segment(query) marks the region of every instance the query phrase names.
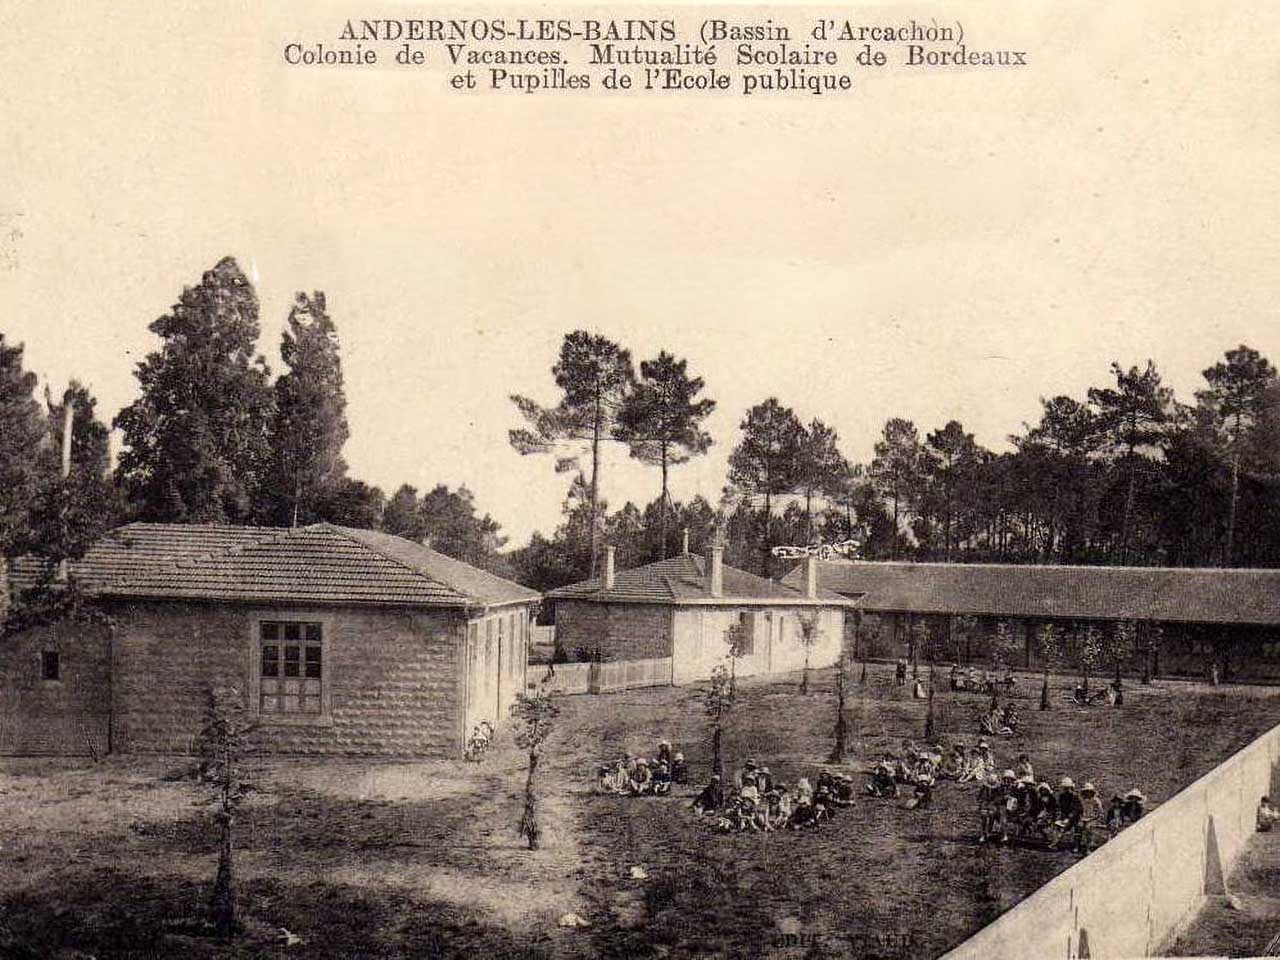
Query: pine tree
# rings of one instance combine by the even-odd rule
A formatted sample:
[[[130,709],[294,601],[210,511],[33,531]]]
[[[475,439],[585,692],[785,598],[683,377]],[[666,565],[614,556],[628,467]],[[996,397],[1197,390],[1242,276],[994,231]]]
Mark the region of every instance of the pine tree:
[[[868,475],[880,496],[891,504],[892,531],[890,559],[898,560],[900,535],[904,516],[918,495],[921,480],[922,454],[918,431],[911,421],[893,417],[885,424],[881,440],[874,445],[874,457],[868,469]]]
[[[1230,467],[1230,488],[1228,514],[1223,547],[1223,565],[1229,567],[1235,564],[1235,544],[1242,455],[1246,440],[1263,416],[1267,397],[1267,387],[1276,381],[1276,368],[1257,351],[1244,345],[1226,352],[1225,359],[1202,372],[1209,388],[1195,394],[1201,404],[1211,415],[1213,424],[1220,436]]]
[[[712,443],[712,437],[699,426],[715,409],[715,400],[697,398],[704,386],[703,379],[687,375],[687,360],[679,360],[662,350],[656,359],[640,363],[640,380],[625,398],[619,413],[615,436],[628,445],[632,457],[661,469],[661,493],[660,516],[661,558],[668,556],[669,472],[671,467],[687,462],[694,456],[705,454]]]
[[[275,401],[271,438],[271,463],[260,498],[259,514],[269,523],[291,526],[327,519],[322,510],[326,494],[340,484],[348,469],[341,453],[349,434],[338,338],[323,292],[297,293],[281,342],[281,357],[289,370],[277,379],[274,388]]]
[[[451,557],[488,570],[495,564],[498,552],[507,541],[501,534],[499,525],[489,514],[477,515],[474,494],[464,485],[453,491],[443,484],[439,484],[421,498],[419,505],[419,524],[423,536],[429,538],[431,547]]]
[[[334,524],[361,529],[379,529],[385,506],[385,495],[380,488],[349,477],[343,477],[319,491],[316,509],[317,515]]]
[[[963,529],[964,500],[972,495],[974,474],[983,452],[975,442],[973,433],[966,433],[959,421],[951,420],[941,429],[928,433],[921,466],[929,481],[931,498],[936,505],[936,514],[943,527],[943,560],[950,563],[959,530]]]
[[[522,455],[542,454],[560,451],[556,464],[557,473],[579,469],[579,456],[584,445],[591,458],[588,491],[590,510],[590,575],[596,571],[601,516],[600,475],[602,445],[613,437],[620,411],[636,379],[630,353],[605,337],[581,330],[565,335],[558,362],[552,368],[553,377],[562,395],[556,406],[547,408],[526,397],[512,394],[511,399],[529,426],[508,431],[510,444]]]
[[[402,484],[387,502],[382,519],[382,529],[388,533],[415,541],[421,541],[423,537],[423,525],[417,488],[408,484]]]
[[[776,497],[793,492],[798,484],[804,429],[794,412],[772,397],[751,408],[740,424],[742,439],[730,455],[728,477],[732,490],[747,499],[756,498],[760,500],[760,544],[764,575],[769,575],[772,567],[772,539],[773,501]]]
[[[268,432],[272,417],[272,396],[266,362],[255,353],[259,328],[257,295],[234,259],[227,257],[204,274],[199,285],[185,289],[177,304],[148,327],[163,343],[135,369],[142,395],[118,414],[113,423],[123,432],[124,447],[116,474],[140,519],[177,522],[244,522],[252,516],[253,499],[269,460]]]
[[[814,418],[805,430],[802,438],[798,474],[798,487],[804,498],[804,538],[806,543],[812,543],[815,538],[813,515],[813,500],[817,497],[838,495],[849,473],[849,465],[838,449],[838,434],[820,419]]]
[[[1142,450],[1158,450],[1165,440],[1166,428],[1173,403],[1172,391],[1163,385],[1161,376],[1152,360],[1148,360],[1145,368],[1132,367],[1126,371],[1116,363],[1111,364],[1116,383],[1116,388],[1090,388],[1088,392],[1089,401],[1096,411],[1098,428],[1112,454],[1126,464],[1127,479],[1120,535],[1120,561],[1125,564],[1130,560],[1133,520],[1140,475],[1144,467]]]

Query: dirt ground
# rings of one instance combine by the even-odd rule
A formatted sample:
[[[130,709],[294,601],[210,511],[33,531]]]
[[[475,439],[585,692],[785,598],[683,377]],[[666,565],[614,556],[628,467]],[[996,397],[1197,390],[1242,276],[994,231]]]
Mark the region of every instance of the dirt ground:
[[[1280,866],[1280,834],[1273,830],[1255,835],[1249,842],[1236,866],[1227,879],[1228,896],[1211,897],[1188,928],[1165,953],[1169,956],[1216,956],[1249,957],[1275,956],[1280,943]]]
[[[669,799],[603,797],[593,792],[595,764],[623,751],[650,754],[665,736],[688,756],[695,781],[704,780],[709,764],[706,721],[693,688],[659,688],[609,696],[564,698],[561,722],[541,768],[544,849],[530,853],[517,838],[525,760],[513,747],[494,751],[479,764],[263,761],[259,790],[237,825],[238,896],[249,932],[231,945],[211,941],[196,930],[216,864],[216,839],[196,781],[180,778],[187,761],[114,758],[95,766],[86,761],[4,760],[0,767],[0,958],[93,957],[613,957],[936,957],[1071,864],[1071,853],[976,845],[973,787],[943,784],[931,810],[909,811],[891,801],[863,800],[814,832],[720,836],[687,809],[694,786]],[[1042,776],[1093,780],[1104,793],[1139,785],[1157,804],[1280,720],[1280,690],[1182,684],[1131,685],[1122,709],[1073,707],[1056,691],[1053,711],[1037,712],[1038,678],[1023,678],[1023,731],[995,745],[1002,764],[1025,750]],[[808,696],[799,695],[797,678],[742,683],[724,742],[729,769],[754,755],[784,781],[814,775],[830,749],[834,714],[830,671],[820,671]],[[850,771],[864,770],[868,758],[922,733],[924,707],[877,666],[851,697]],[[987,697],[942,693],[937,701],[941,738],[971,741]],[[572,911],[591,924],[578,930],[557,926],[557,918]],[[285,947],[281,927],[302,940]],[[649,879],[630,879],[632,866],[642,867]]]

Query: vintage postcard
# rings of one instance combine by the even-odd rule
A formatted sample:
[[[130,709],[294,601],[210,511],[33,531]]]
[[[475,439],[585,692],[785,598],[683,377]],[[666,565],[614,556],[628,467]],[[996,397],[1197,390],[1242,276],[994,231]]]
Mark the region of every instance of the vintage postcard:
[[[9,0],[0,19],[0,960],[143,958],[938,958],[1280,956],[1280,81],[1280,8],[1257,2],[518,3]]]

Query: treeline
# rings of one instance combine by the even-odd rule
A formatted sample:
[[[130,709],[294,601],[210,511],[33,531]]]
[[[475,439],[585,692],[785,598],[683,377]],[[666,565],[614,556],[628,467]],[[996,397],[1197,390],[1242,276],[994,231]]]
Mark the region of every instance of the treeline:
[[[170,311],[149,325],[161,345],[136,366],[139,394],[111,422],[121,432],[122,450],[114,471],[109,463],[108,426],[96,417],[96,400],[75,382],[57,404],[48,394],[43,405],[36,400],[37,376],[23,368],[23,347],[0,341],[0,556],[34,553],[55,561],[79,556],[105,530],[128,520],[292,526],[324,521],[361,528],[380,528],[432,542],[439,550],[483,566],[502,567],[497,523],[477,511],[470,491],[439,486],[422,498],[406,484],[388,501],[381,489],[350,476],[342,452],[349,435],[339,339],[323,293],[297,293],[279,346],[285,370],[275,377],[258,350],[259,304],[255,289],[233,258],[224,258],[183,293]],[[74,409],[70,474],[63,479],[60,458],[64,403]]]
[[[680,503],[670,495],[671,471],[707,453],[715,440],[703,425],[716,406],[685,361],[664,350],[637,365],[626,347],[582,329],[566,335],[550,374],[557,394],[550,404],[513,395],[521,422],[508,436],[521,455],[547,455],[571,480],[557,529],[505,554],[502,530],[465,488],[401,486],[391,495],[350,475],[342,453],[349,434],[338,334],[323,292],[297,294],[279,345],[285,369],[276,377],[258,351],[259,303],[252,285],[233,259],[226,257],[149,327],[161,344],[136,367],[139,393],[114,419],[123,447],[114,471],[109,464],[107,424],[98,419],[90,391],[75,382],[62,396],[37,399],[37,378],[23,367],[22,346],[0,341],[0,553],[74,557],[106,529],[125,520],[290,525],[321,521],[384,530],[430,543],[443,552],[543,589],[595,575],[605,543],[614,544],[623,568],[674,555],[686,530],[693,551],[719,540],[730,563],[768,576],[778,573],[773,546],[856,540],[864,558],[932,561],[1160,565],[1280,566],[1280,386],[1275,367],[1255,350],[1241,345],[1203,371],[1204,385],[1185,403],[1176,398],[1153,362],[1127,368],[1113,363],[1109,379],[1079,397],[1053,396],[1000,452],[985,448],[955,419],[928,431],[903,418],[888,419],[868,463],[850,461],[834,428],[820,419],[804,420],[773,396],[750,408],[740,420],[721,497]],[[654,500],[609,511],[601,465],[606,444],[619,444],[654,471]],[[67,404],[72,411],[72,468],[64,478],[60,454]]]
[[[635,372],[627,349],[581,330],[566,337],[552,376],[562,395],[550,408],[523,397],[512,398],[529,426],[511,432],[511,443],[523,453],[557,453],[556,470],[576,470],[557,530],[511,555],[512,566],[526,583],[544,589],[593,575],[602,545],[612,543],[624,568],[675,554],[684,528],[695,551],[717,538],[724,545],[728,562],[766,576],[779,573],[772,547],[855,540],[862,558],[923,561],[1199,566],[1280,566],[1280,382],[1273,364],[1243,344],[1203,371],[1204,384],[1187,403],[1178,401],[1153,362],[1127,368],[1112,363],[1110,380],[1077,396],[1043,398],[1039,418],[1009,437],[1010,450],[985,449],[956,419],[923,433],[910,419],[888,419],[868,463],[853,462],[841,452],[838,432],[818,418],[806,423],[774,397],[752,407],[741,420],[720,502],[676,503],[667,492],[670,466],[706,452],[713,440],[700,426],[714,401],[698,398],[704,384],[665,351]],[[643,508],[629,502],[612,514],[602,493],[599,449],[608,441],[629,445],[633,455],[662,468],[659,497]]]
[[[1088,389],[1084,397],[1056,396],[1042,401],[1039,420],[1009,438],[1013,450],[997,453],[984,448],[955,420],[923,436],[910,421],[892,418],[886,425],[869,464],[850,469],[834,496],[863,517],[864,556],[875,558],[996,562],[1192,566],[1280,566],[1280,387],[1275,368],[1255,350],[1242,345],[1203,371],[1204,384],[1189,404],[1178,401],[1151,360],[1141,367],[1111,366],[1112,382]],[[847,509],[826,511],[824,531],[849,533]]]

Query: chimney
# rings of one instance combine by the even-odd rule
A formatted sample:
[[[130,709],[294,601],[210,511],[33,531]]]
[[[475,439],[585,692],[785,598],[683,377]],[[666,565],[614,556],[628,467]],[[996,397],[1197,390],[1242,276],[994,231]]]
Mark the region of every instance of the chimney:
[[[688,527],[684,527],[682,533],[682,555],[687,555],[689,552],[689,531]]]
[[[811,555],[805,557],[805,597],[812,599],[817,597],[818,573],[818,557]]]
[[[711,547],[709,553],[709,581],[708,585],[710,597],[719,597],[723,595],[723,545],[716,544]]]
[[[615,581],[615,547],[611,545],[606,545],[605,549],[604,567],[602,581],[602,590],[609,591],[613,589]]]

